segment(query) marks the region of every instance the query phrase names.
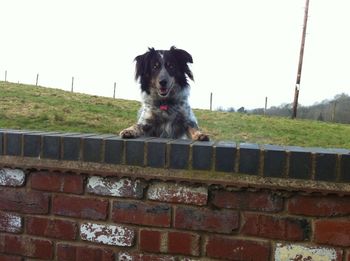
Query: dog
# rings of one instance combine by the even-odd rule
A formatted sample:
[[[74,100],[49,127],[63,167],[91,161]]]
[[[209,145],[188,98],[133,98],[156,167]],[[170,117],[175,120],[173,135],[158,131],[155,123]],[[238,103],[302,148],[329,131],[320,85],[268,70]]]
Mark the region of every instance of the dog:
[[[187,63],[193,63],[192,56],[186,51],[173,46],[168,50],[157,50],[149,47],[147,52],[135,58],[136,63],[135,80],[140,82],[142,103],[139,113],[137,123],[128,128],[121,131],[119,135],[123,138],[136,138],[140,136],[147,136],[176,139],[189,139],[201,141],[208,141],[210,137],[199,130],[198,123],[188,101],[190,87],[188,83],[188,78],[194,80],[193,75]]]

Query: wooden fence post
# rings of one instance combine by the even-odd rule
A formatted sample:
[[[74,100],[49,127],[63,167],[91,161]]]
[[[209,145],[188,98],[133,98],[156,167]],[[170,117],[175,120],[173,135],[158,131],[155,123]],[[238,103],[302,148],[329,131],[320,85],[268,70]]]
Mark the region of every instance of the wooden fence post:
[[[74,77],[72,77],[71,90],[72,93],[74,89],[73,90],[74,82]]]
[[[334,100],[332,108],[331,121],[334,122],[335,121],[335,117],[336,109],[337,102],[338,101]]]
[[[210,111],[212,111],[212,97],[213,95],[211,91],[210,96]]]

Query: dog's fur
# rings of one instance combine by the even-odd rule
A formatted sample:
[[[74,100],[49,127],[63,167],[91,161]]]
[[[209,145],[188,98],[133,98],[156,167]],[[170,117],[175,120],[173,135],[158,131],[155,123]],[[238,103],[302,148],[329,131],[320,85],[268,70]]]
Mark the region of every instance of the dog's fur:
[[[188,101],[189,91],[189,86],[187,77],[193,81],[193,75],[187,64],[193,62],[191,55],[188,52],[171,46],[170,50],[156,50],[153,48],[149,48],[148,52],[135,58],[136,64],[136,69],[135,80],[140,80],[142,95],[142,106],[139,112],[139,118],[137,124],[121,131],[120,136],[124,138],[135,138],[143,135],[148,136],[177,139],[178,138],[189,138],[195,140],[209,140],[208,135],[204,134],[199,130],[197,121],[191,108]]]

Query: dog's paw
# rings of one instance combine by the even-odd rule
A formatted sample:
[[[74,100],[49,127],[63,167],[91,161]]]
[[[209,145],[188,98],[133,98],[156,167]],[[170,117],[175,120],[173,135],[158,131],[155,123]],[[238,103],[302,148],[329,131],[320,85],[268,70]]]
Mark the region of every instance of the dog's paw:
[[[124,138],[128,139],[137,138],[138,136],[136,131],[132,129],[126,129],[122,131],[121,130],[120,135],[123,139]]]
[[[199,133],[196,138],[197,141],[209,141],[210,139],[208,135],[207,134]]]

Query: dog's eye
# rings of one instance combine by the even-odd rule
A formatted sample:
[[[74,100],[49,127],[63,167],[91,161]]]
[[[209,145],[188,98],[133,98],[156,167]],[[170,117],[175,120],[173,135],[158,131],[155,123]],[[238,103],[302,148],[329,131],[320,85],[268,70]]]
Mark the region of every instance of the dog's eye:
[[[167,63],[167,67],[170,69],[174,69],[174,64],[170,63]]]
[[[153,65],[153,70],[156,70],[160,68],[160,64],[158,62]]]

